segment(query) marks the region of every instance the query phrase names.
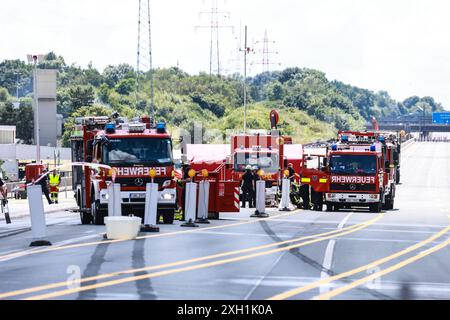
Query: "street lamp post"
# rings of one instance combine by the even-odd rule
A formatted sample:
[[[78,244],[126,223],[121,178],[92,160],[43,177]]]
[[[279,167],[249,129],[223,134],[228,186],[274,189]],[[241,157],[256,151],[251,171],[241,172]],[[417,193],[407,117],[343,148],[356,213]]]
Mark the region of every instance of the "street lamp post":
[[[40,163],[41,159],[40,152],[40,139],[39,116],[39,110],[37,92],[37,63],[41,61],[43,59],[43,55],[37,55],[33,54],[35,55],[29,55],[27,56],[28,60],[29,63],[33,63],[33,98],[35,105],[35,110],[36,114],[35,119],[35,133],[36,153],[36,163]]]

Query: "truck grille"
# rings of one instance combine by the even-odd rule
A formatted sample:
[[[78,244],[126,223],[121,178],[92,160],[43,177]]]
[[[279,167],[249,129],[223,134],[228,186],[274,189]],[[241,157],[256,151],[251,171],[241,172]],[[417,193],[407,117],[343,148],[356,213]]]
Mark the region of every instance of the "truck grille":
[[[362,191],[376,191],[376,185],[374,184],[339,184],[333,183],[335,184],[331,184],[331,190],[334,191],[351,191],[349,192],[357,191],[355,192]]]
[[[117,183],[121,185],[121,187],[141,187],[145,188],[147,183],[151,183],[151,178],[116,178],[115,183]],[[159,185],[159,188],[161,188],[164,181],[169,180],[168,178],[155,178],[153,181]]]

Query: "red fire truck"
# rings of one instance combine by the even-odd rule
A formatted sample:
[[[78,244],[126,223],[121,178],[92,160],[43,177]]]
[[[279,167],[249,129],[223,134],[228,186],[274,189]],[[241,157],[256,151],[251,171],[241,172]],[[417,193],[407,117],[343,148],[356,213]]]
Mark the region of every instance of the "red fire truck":
[[[143,215],[145,203],[145,194],[146,184],[151,182],[150,172],[152,168],[157,172],[154,180],[159,186],[158,215],[163,217],[164,224],[172,224],[176,207],[176,183],[174,179],[174,163],[172,153],[172,140],[164,123],[159,123],[155,126],[151,124],[150,118],[144,116],[138,121],[128,122],[117,115],[113,117],[87,117],[77,119],[75,129],[71,137],[73,162],[86,162],[92,164],[88,166],[73,166],[73,188],[80,211],[82,224],[88,224],[92,222],[97,225],[103,224],[104,218],[107,213],[108,196],[107,185],[113,182],[121,185],[122,208],[125,215],[130,214]]]
[[[393,209],[396,187],[397,172],[399,172],[400,152],[395,134],[379,132],[339,132],[337,142],[323,146],[312,151],[304,152],[301,174],[301,183],[311,186],[311,200],[316,210],[321,210],[324,202],[327,206],[327,211],[338,210],[342,208],[359,207],[369,207],[371,211],[378,212],[382,209]]]
[[[335,210],[345,207],[369,207],[372,212],[379,212],[383,209],[393,209],[396,189],[395,177],[394,152],[397,148],[387,136],[374,132],[339,132],[337,143],[333,144],[328,151],[326,164],[328,165],[329,181],[329,187],[325,195],[325,201],[328,211]]]

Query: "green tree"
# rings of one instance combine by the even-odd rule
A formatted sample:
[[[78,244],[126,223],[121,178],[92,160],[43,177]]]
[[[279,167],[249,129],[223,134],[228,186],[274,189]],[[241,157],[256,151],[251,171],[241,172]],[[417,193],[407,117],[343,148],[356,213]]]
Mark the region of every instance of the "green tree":
[[[86,106],[90,106],[94,103],[95,97],[95,92],[93,86],[76,86],[68,88],[68,92],[70,107],[70,113],[75,112],[78,108]]]

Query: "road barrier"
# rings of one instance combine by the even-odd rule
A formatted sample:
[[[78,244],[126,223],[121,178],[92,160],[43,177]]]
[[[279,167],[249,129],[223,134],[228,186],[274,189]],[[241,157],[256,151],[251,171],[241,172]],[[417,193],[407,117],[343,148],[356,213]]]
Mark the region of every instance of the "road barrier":
[[[207,181],[201,181],[199,184],[199,192],[198,211],[198,215],[199,219],[196,220],[196,223],[205,224],[211,224],[208,220],[209,208],[209,197],[210,183]]]
[[[158,188],[158,184],[154,183],[148,183],[146,186],[145,213],[144,211],[144,224],[141,228],[141,232],[158,232],[161,230],[157,226],[157,217],[158,195],[159,197]]]
[[[30,212],[32,232],[33,240],[30,245],[31,247],[42,246],[49,246],[52,244],[50,242],[44,239],[46,236],[46,225],[42,195],[42,187],[39,185],[32,185],[28,187],[28,200]]]
[[[255,214],[251,217],[265,218],[269,216],[265,211],[266,211],[266,183],[264,180],[260,180],[256,182],[256,209]]]
[[[280,211],[291,211],[290,206],[291,208],[290,193],[290,180],[286,178],[283,178],[282,181],[282,196],[280,206]]]
[[[196,215],[197,193],[197,184],[191,182],[186,184],[185,205],[185,216],[186,222],[181,225],[183,227],[199,227],[197,226],[199,225],[195,224],[196,219]]]
[[[108,191],[108,216],[112,217],[113,216],[118,216],[118,217],[122,216],[122,200],[121,195],[120,184],[116,184],[112,183],[114,184],[109,184],[107,189]]]

